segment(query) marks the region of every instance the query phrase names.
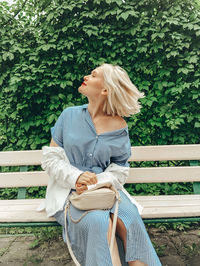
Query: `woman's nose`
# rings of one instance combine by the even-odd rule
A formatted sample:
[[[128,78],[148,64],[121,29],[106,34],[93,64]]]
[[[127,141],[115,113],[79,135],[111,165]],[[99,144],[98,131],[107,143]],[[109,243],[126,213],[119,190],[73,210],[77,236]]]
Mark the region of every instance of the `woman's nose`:
[[[84,76],[84,80],[87,81],[88,80],[88,76]]]

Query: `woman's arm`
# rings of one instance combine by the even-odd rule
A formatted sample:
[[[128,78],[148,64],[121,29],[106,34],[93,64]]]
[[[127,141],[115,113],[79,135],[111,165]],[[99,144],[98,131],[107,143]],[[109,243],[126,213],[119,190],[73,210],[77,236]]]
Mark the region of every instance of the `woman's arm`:
[[[63,151],[64,151],[52,138],[50,143],[50,147],[54,148],[48,151],[45,154],[45,150],[43,150],[44,159],[42,163],[42,166],[44,170],[46,170],[49,175],[54,177],[55,180],[62,186],[67,187],[71,186],[72,188],[76,188],[77,193],[81,194],[84,190],[87,190],[87,185],[97,184],[97,178],[96,174],[87,171],[87,172],[80,171],[75,167],[71,165],[67,157]],[[54,147],[59,147],[59,148],[59,150],[55,151]],[[53,156],[53,160],[49,157]],[[71,173],[72,177],[70,178],[69,176]],[[45,155],[47,160],[45,162]],[[65,175],[63,172],[65,169]],[[59,154],[62,155],[60,158]],[[54,149],[54,153],[53,155],[53,150]],[[57,151],[57,156],[56,154]],[[73,179],[71,178],[74,177]]]
[[[119,165],[115,163],[111,163],[105,170],[105,171],[99,174],[97,174],[98,182],[110,182],[118,189],[119,187],[119,189],[125,184],[127,179],[129,175],[129,167]]]
[[[42,148],[43,154],[43,158],[41,166],[46,171],[50,177],[51,178],[55,179],[55,180],[60,186],[68,188],[75,188],[75,185],[78,178],[83,172],[76,168],[71,165],[67,157],[63,148],[57,146],[55,147],[51,147],[45,146]]]
[[[52,137],[50,144],[50,147],[59,147],[59,146],[53,139]]]

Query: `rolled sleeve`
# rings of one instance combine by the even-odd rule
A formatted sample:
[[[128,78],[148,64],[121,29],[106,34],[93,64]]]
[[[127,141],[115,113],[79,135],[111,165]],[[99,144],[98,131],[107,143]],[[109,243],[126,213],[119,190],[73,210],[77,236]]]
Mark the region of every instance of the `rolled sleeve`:
[[[43,154],[43,158],[41,166],[42,166],[42,169],[46,171],[48,175],[56,181],[60,186],[68,188],[75,188],[75,185],[78,178],[78,177],[84,172],[71,165],[66,155],[64,150],[60,147],[49,147],[45,146],[42,148]]]

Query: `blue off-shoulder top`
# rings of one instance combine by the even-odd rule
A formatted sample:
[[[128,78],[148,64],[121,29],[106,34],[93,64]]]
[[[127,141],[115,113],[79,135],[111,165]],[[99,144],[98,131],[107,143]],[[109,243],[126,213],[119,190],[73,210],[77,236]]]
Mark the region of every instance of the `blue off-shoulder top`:
[[[64,149],[69,160],[72,165],[83,171],[89,171],[98,174],[104,171],[111,163],[115,163],[119,165],[129,167],[128,160],[131,154],[131,147],[128,130],[128,127],[112,131],[106,132],[102,134],[97,134],[96,130],[88,109],[88,104],[86,104],[81,106],[69,107],[64,110],[59,117],[54,127],[51,128],[52,139],[61,147]]]

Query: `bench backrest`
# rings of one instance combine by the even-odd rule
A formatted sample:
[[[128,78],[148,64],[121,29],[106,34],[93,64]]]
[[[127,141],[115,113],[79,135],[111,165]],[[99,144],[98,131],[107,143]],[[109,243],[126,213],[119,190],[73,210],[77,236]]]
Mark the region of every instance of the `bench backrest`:
[[[200,144],[192,144],[190,145],[171,145],[149,146],[142,146],[132,147],[132,154],[129,160],[130,162],[153,161],[189,160],[191,166],[165,167],[135,167],[130,169],[130,175],[126,183],[151,183],[174,182],[200,182],[200,166],[198,166],[198,160],[200,160]],[[48,175],[43,171],[30,171],[26,172],[27,166],[34,165],[40,165],[42,158],[42,150],[35,150],[31,151],[14,151],[0,152],[0,166],[20,166],[20,172],[14,172],[0,173],[0,188],[46,186],[48,182]]]

